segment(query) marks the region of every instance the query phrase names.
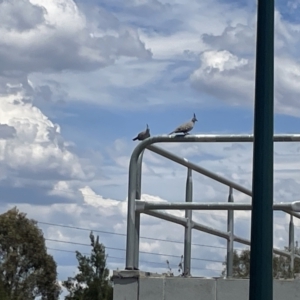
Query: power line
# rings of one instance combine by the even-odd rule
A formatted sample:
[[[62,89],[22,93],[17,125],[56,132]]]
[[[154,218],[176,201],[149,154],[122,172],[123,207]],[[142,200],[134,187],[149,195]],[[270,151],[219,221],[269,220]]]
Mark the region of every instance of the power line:
[[[124,233],[119,233],[107,231],[92,229],[79,227],[61,224],[51,223],[47,222],[37,221],[38,223],[47,225],[61,227],[79,230],[87,231],[91,231],[101,233],[114,235],[123,236],[125,237],[127,235]],[[181,241],[172,240],[166,239],[154,238],[150,237],[140,236],[141,239],[146,239],[156,241],[166,242],[182,244],[184,243]],[[227,249],[227,247],[211,245],[201,244],[196,243],[192,243],[193,246],[197,246],[204,247],[220,249]],[[248,249],[249,248],[246,248],[242,249],[234,249],[237,251],[243,251]]]
[[[73,229],[85,231],[91,231],[100,233],[109,234],[117,235],[122,236],[126,236],[126,234],[124,233],[119,233],[107,231],[91,229],[87,228],[80,227],[67,225],[61,224],[53,223],[38,221],[36,222],[38,223],[53,226],[68,228]]]
[[[165,266],[166,266],[166,264],[161,262],[147,261],[143,260],[139,260],[139,262],[143,263],[154,264]],[[75,251],[60,249],[53,248],[49,247],[46,248],[49,250],[63,252],[71,253],[75,253]],[[192,269],[201,270],[205,270],[220,271],[224,271],[219,269],[201,268],[194,267]],[[108,255],[107,258],[108,259],[117,259],[125,261],[125,258],[123,257],[116,257]],[[86,255],[90,255],[89,253],[85,253],[79,252],[82,254]]]
[[[73,226],[68,225],[64,225],[53,223],[44,222],[40,221],[37,221],[38,223],[47,225],[61,227],[73,229],[86,231],[90,231],[107,234],[122,236],[126,236],[126,234],[124,233],[117,233],[108,231],[98,230],[91,229]],[[180,241],[165,239],[155,238],[142,236],[139,238],[144,239],[146,239],[156,241],[168,242],[173,243],[184,244],[182,243],[184,242]],[[192,245],[197,246],[213,248],[227,249],[226,247],[210,245],[202,244],[192,243]]]
[[[36,222],[41,224],[59,227],[67,228],[86,231],[91,231],[101,233],[114,235],[123,236],[125,237],[127,235],[124,233],[119,233],[108,231],[93,229],[80,227],[54,223],[39,221],[35,220]],[[139,238],[144,239],[146,239],[156,241],[167,242],[172,243],[183,244],[183,242],[174,240],[155,238],[142,236]],[[226,247],[220,246],[201,244],[196,243],[192,243],[193,246],[197,246],[204,247],[220,249],[227,249]],[[49,239],[45,238],[45,240],[47,240],[55,242],[61,242],[78,245],[86,246],[90,246],[90,245],[82,243],[68,241],[64,241],[52,239]],[[124,249],[116,248],[112,247],[106,247],[107,249],[123,251],[127,251]],[[246,248],[242,249],[234,249],[237,251],[243,251],[248,249]],[[150,252],[146,252],[140,251],[140,253],[152,254]],[[160,254],[158,255],[162,255],[164,254]]]
[[[45,240],[54,242],[58,242],[68,244],[78,245],[85,246],[90,246],[88,247],[92,246],[89,244],[74,242],[61,240],[51,239],[45,238]],[[147,254],[159,256],[165,256],[170,257],[181,258],[181,256],[168,254],[156,253],[152,252],[140,251],[140,253],[145,254]],[[192,260],[205,261],[214,262],[223,263],[223,261],[215,260],[200,258],[191,258]],[[125,249],[112,247],[104,247],[107,249],[122,251],[126,251]]]

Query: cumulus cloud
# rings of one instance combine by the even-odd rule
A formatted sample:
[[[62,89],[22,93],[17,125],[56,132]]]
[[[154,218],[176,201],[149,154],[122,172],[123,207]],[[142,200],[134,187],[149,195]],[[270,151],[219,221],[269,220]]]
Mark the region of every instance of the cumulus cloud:
[[[1,40],[0,58],[3,63],[0,68],[0,107],[1,125],[0,129],[1,147],[0,153],[2,169],[1,178],[8,180],[8,173],[18,172],[18,180],[13,175],[9,180],[22,185],[21,181],[29,183],[29,179],[50,180],[47,185],[49,195],[58,196],[54,191],[51,192],[52,185],[68,180],[91,180],[95,175],[95,167],[91,166],[90,159],[79,158],[62,136],[60,126],[54,123],[47,117],[45,112],[36,106],[53,101],[63,103],[72,96],[73,100],[81,94],[74,86],[74,94],[69,87],[77,83],[69,81],[67,85],[63,85],[63,78],[68,76],[72,79],[71,73],[65,72],[75,70],[84,72],[98,69],[108,64],[112,64],[117,59],[124,56],[145,59],[151,58],[151,52],[146,49],[138,34],[136,29],[123,23],[107,10],[90,8],[86,11],[82,10],[73,0],[41,1],[23,1],[2,1],[0,5],[3,21],[0,26],[0,33],[7,38]],[[33,79],[43,77],[44,72],[54,74],[54,78],[48,78],[40,82]],[[63,71],[62,80],[57,80],[58,74]],[[27,79],[35,73],[32,80]],[[86,95],[86,91],[81,91],[82,95]],[[122,85],[122,78],[118,80]]]
[[[5,0],[0,3],[1,10],[0,11],[0,15],[2,26],[9,30],[14,30],[22,32],[29,30],[33,28],[44,21],[44,16],[42,8],[31,4],[28,0],[19,0],[21,1],[13,0],[9,1]]]
[[[252,93],[254,85],[253,82],[254,78],[253,69],[253,61],[244,58],[240,58],[226,50],[220,51],[211,50],[203,53],[200,55],[201,65],[199,69],[195,70],[191,77],[191,81],[193,86],[198,89],[230,103],[242,105],[243,103],[247,104],[252,103]]]
[[[92,175],[87,173],[82,167],[78,158],[68,150],[67,144],[63,139],[60,132],[60,126],[51,122],[39,109],[31,104],[24,101],[21,94],[16,95],[8,96],[0,98],[0,118],[2,121],[1,131],[7,134],[14,133],[12,138],[5,140],[1,140],[0,157],[1,165],[10,170],[18,170],[18,172],[25,172],[27,176],[42,176],[59,177],[71,179],[84,179]]]
[[[193,87],[197,89],[213,96],[232,105],[252,106],[254,97],[254,80],[255,62],[254,58],[255,40],[255,28],[253,20],[234,26],[228,25],[220,35],[210,34],[206,34],[202,35],[202,40],[208,45],[209,49],[204,51],[200,55],[200,66],[191,74],[190,79]],[[298,39],[294,37],[299,35],[299,31],[296,26],[291,25],[288,21],[282,19],[280,12],[276,11],[275,17],[276,23],[275,27],[276,31],[275,52],[275,108],[276,112],[291,115],[298,116],[300,112],[298,103],[299,87],[297,83],[299,81],[300,67],[297,59],[298,55],[292,50],[297,48]]]
[[[114,64],[120,59],[140,60],[145,62],[151,60],[152,54],[151,50],[147,49],[136,28],[125,22],[120,20],[108,10],[92,5],[79,5],[72,0],[55,0],[39,1],[35,0],[9,1],[0,1],[0,17],[2,21],[0,25],[0,34],[6,38],[0,41],[0,59],[2,63],[0,69],[0,95],[10,95],[21,89],[27,100],[41,106],[56,103],[62,104],[69,100],[76,100],[85,101],[89,99],[94,102],[103,103],[110,103],[111,98],[110,91],[100,92],[98,86],[107,88],[107,81],[105,76],[102,84],[97,83],[97,90],[90,84],[86,84],[87,76],[92,79],[95,71]],[[88,97],[92,90],[96,91],[97,95],[92,94]],[[73,77],[79,76],[77,83]]]
[[[22,0],[16,5],[7,1],[0,3],[0,12],[6,16],[2,22],[0,28],[1,35],[7,37],[1,40],[1,47],[0,58],[3,63],[1,66],[1,72],[15,70],[27,72],[77,70],[82,71],[96,69],[113,63],[116,58],[120,56],[126,56],[142,58],[151,58],[151,52],[145,49],[144,45],[139,38],[136,32],[132,29],[119,26],[118,30],[109,31],[90,27],[88,18],[78,9],[76,4],[71,0],[48,1]],[[12,21],[17,19],[18,24],[11,24]],[[22,15],[24,18],[17,18],[17,15]],[[25,20],[30,20],[30,24]]]
[[[288,115],[299,116],[300,112],[299,101],[300,88],[299,84],[300,76],[300,64],[293,59],[289,57],[278,57],[275,62],[275,88],[276,102],[275,104],[278,112],[281,112]]]
[[[218,49],[222,50],[225,49],[236,54],[244,55],[243,57],[253,56],[255,48],[255,26],[240,24],[240,23],[235,26],[230,25],[225,28],[221,35],[217,36],[210,34],[202,34],[202,40],[207,44],[214,49]]]

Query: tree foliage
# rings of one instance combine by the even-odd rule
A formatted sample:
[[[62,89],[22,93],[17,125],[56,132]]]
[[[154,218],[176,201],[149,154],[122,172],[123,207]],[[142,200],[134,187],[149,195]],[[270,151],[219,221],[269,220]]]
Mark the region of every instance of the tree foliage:
[[[3,300],[9,300],[9,298],[8,293],[7,293],[3,282],[0,280],[0,299]]]
[[[2,293],[2,299],[17,300],[30,300],[39,297],[43,300],[54,300],[58,299],[60,292],[60,288],[57,282],[56,264],[52,256],[48,255],[46,250],[45,241],[42,232],[37,226],[36,222],[28,219],[24,213],[20,213],[15,207],[0,216],[0,290]]]
[[[277,255],[273,255],[273,278],[291,278],[296,273],[300,273],[300,263],[299,259],[294,259],[294,271],[291,270],[290,265],[290,259],[291,258]],[[250,274],[250,250],[244,250],[239,253],[235,250],[233,254],[233,277],[238,278],[249,278]],[[300,250],[296,242],[295,250],[295,254],[300,255]],[[222,272],[223,277],[226,273],[226,267]],[[287,247],[285,247],[285,251],[289,251]],[[226,261],[222,264],[226,266],[226,265]]]
[[[63,286],[68,290],[69,294],[65,299],[68,300],[113,300],[113,289],[111,285],[108,277],[109,271],[106,267],[106,261],[105,248],[103,244],[99,243],[99,236],[95,237],[91,231],[90,235],[91,247],[92,245],[91,255],[89,256],[82,255],[79,251],[76,251],[76,257],[78,261],[78,267],[79,273],[74,277],[70,277],[65,281],[63,282]]]

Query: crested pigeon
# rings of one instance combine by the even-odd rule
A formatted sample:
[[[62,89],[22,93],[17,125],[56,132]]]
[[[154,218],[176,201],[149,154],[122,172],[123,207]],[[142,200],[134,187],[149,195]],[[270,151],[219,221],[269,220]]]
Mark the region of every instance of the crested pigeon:
[[[188,134],[188,132],[192,130],[196,121],[198,121],[194,112],[193,119],[192,117],[191,121],[184,123],[177,127],[175,130],[168,134],[170,135],[174,133],[183,133],[184,135]]]
[[[138,140],[142,141],[143,140],[149,137],[150,137],[150,130],[148,126],[148,124],[146,124],[147,126],[146,130],[139,133],[133,140],[133,141]]]

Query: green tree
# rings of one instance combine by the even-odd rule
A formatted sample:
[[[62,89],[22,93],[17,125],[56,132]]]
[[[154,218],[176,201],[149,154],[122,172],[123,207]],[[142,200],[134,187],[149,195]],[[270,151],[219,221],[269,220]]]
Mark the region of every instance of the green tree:
[[[91,247],[92,245],[91,255],[89,256],[82,255],[79,251],[76,251],[76,257],[78,261],[78,267],[79,273],[74,277],[70,277],[65,281],[63,282],[63,286],[68,290],[69,294],[64,298],[67,300],[113,300],[113,289],[110,281],[108,277],[109,275],[109,271],[106,267],[106,261],[105,248],[103,244],[99,243],[99,236],[95,237],[92,231],[90,234]]]
[[[273,255],[273,273],[274,277],[278,277],[280,274],[280,277],[287,278],[291,278],[293,277],[295,273],[300,273],[300,260],[296,258],[294,260],[294,269],[293,273],[290,267],[290,257],[285,257],[277,255]],[[295,253],[296,255],[300,255],[300,250],[298,246],[298,242],[296,242],[294,249],[295,249]],[[289,251],[288,246],[284,248],[285,251]]]
[[[1,280],[0,282],[0,299],[3,300],[9,300],[8,293],[7,294],[6,290],[4,286],[4,284]]]
[[[24,213],[20,213],[17,208],[13,208],[0,216],[0,290],[3,296],[1,299],[19,300],[30,300],[39,297],[43,300],[54,300],[58,299],[61,290],[57,282],[57,277],[56,264],[52,256],[48,255],[46,250],[45,241],[42,232],[37,226],[36,222],[28,219]]]
[[[295,258],[294,263],[294,272],[291,271],[290,266],[290,258],[273,254],[273,277],[289,278],[293,277],[293,273],[300,273],[300,260]],[[249,278],[250,270],[250,250],[244,250],[239,253],[235,250],[233,254],[233,277],[238,278]],[[300,250],[296,242],[295,250],[295,254],[300,255]],[[226,260],[223,264],[225,266],[222,272],[223,277],[226,273]],[[285,247],[284,251],[288,251],[288,247]]]

